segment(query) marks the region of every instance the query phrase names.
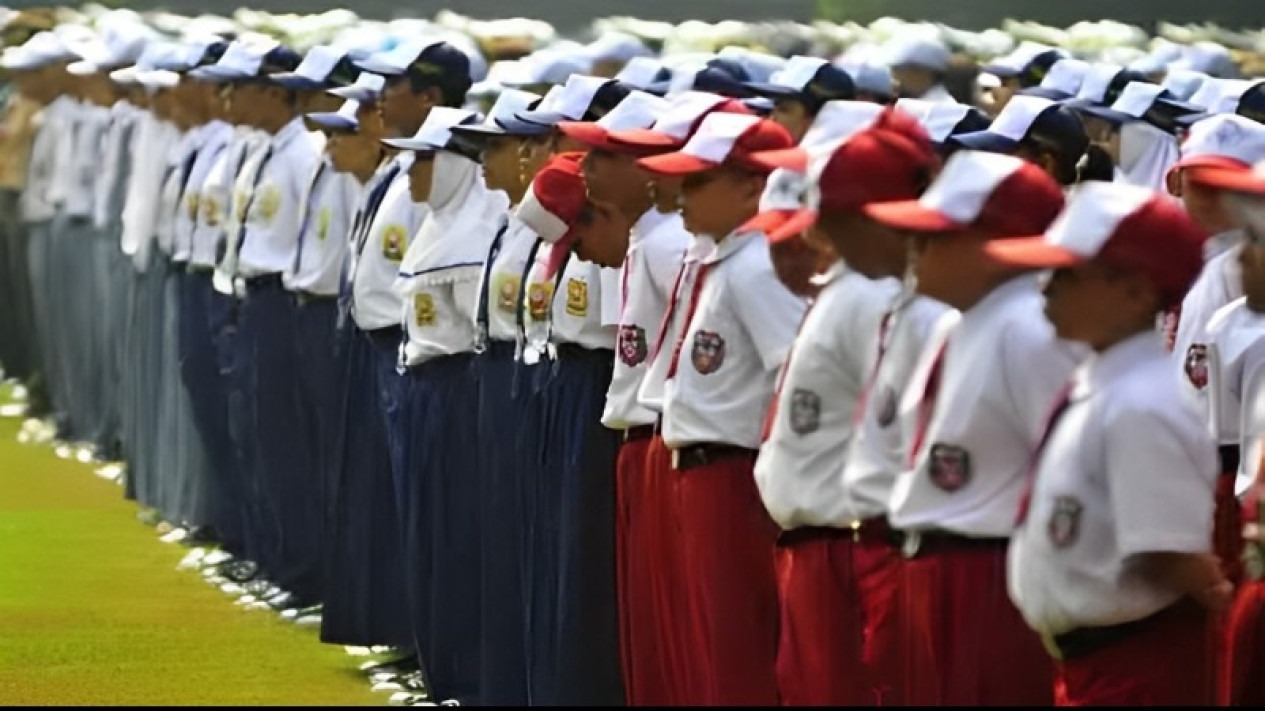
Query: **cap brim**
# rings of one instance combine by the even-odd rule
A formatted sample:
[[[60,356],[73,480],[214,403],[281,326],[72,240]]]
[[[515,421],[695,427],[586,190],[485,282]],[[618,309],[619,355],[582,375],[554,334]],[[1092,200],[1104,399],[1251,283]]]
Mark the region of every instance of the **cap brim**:
[[[759,83],[754,82],[743,84],[749,91],[759,97],[771,99],[782,99],[799,97],[803,94],[802,90],[798,90],[791,87],[769,83]]]
[[[225,83],[235,81],[239,81],[251,78],[251,75],[247,75],[239,72],[229,72],[214,65],[210,65],[192,70],[187,74],[192,78],[201,81],[217,83]]]
[[[394,139],[382,139],[381,143],[389,147],[404,151],[425,152],[435,152],[444,149],[427,142],[418,140],[414,138],[396,138]]]
[[[738,232],[760,232],[768,236],[781,228],[797,211],[789,210],[768,210],[759,212],[739,228]]]
[[[652,173],[670,176],[687,175],[701,172],[715,168],[721,165],[681,152],[674,152],[661,155],[647,157],[639,160],[638,164],[644,169]]]
[[[405,73],[406,67],[398,67],[374,61],[371,57],[355,63],[356,67],[364,71],[385,76],[396,76]]]
[[[987,130],[949,136],[944,143],[973,150],[995,153],[1011,153],[1019,147],[1020,142]]]
[[[1043,236],[1034,236],[991,240],[984,245],[985,254],[994,261],[1007,266],[1036,269],[1044,269],[1064,267],[1089,261],[1085,257],[1065,248],[1049,244]]]
[[[90,76],[98,72],[98,68],[96,64],[86,60],[80,60],[67,65],[66,71],[73,76],[82,77]]]
[[[299,91],[314,91],[324,89],[326,85],[322,82],[316,81],[304,76],[292,73],[282,73],[270,76],[271,81],[288,89]]]
[[[744,230],[762,231],[770,244],[779,244],[799,237],[816,222],[819,213],[810,209],[804,208],[799,210],[780,210],[761,213],[743,226]]]
[[[1205,111],[1201,111],[1177,117],[1175,121],[1177,124],[1188,127],[1214,115],[1213,113]]]
[[[1171,166],[1169,172],[1181,170],[1191,170],[1191,178],[1197,178],[1198,174],[1210,171],[1245,171],[1250,170],[1251,166],[1227,156],[1215,155],[1197,155],[1183,158]]]
[[[496,119],[496,123],[506,135],[528,136],[539,136],[549,133],[554,127],[520,120],[516,118],[509,119]]]
[[[1022,95],[1034,96],[1054,101],[1064,101],[1072,98],[1073,95],[1057,89],[1042,87],[1033,87],[1024,89],[1017,92]]]
[[[896,229],[918,232],[947,232],[962,229],[961,225],[940,212],[928,209],[916,200],[909,200],[868,204],[862,208],[866,215],[883,224]]]
[[[763,151],[752,153],[747,157],[754,163],[768,170],[786,169],[805,174],[808,168],[808,161],[809,157],[807,151],[801,147],[796,146],[791,148],[768,151]]]
[[[352,100],[360,102],[369,102],[376,101],[382,96],[380,92],[362,87],[350,86],[326,90],[328,94],[347,100]]]
[[[1186,101],[1170,98],[1158,97],[1155,102],[1164,104],[1166,106],[1192,113],[1207,113],[1207,109],[1203,106]]]
[[[980,68],[980,73],[986,73],[1001,78],[1006,78],[1018,76],[1022,71],[1010,66],[995,64],[987,64]]]
[[[450,129],[453,133],[464,134],[476,138],[489,138],[499,136],[509,135],[504,129],[496,125],[478,124],[476,125],[454,126]]]
[[[339,130],[353,130],[358,129],[358,121],[347,117],[341,114],[333,112],[326,112],[324,113],[317,113],[305,114],[305,119],[317,126],[324,129]]]
[[[540,112],[533,111],[515,114],[515,118],[523,122],[540,126],[551,128],[564,121],[571,120],[566,115],[555,112]]]
[[[1259,174],[1252,170],[1240,167],[1236,168],[1219,168],[1206,167],[1195,172],[1191,177],[1202,185],[1217,189],[1260,195],[1265,195],[1265,175]]]
[[[565,121],[558,124],[557,128],[564,135],[593,148],[614,153],[629,154],[644,154],[644,150],[631,145],[615,142],[611,140],[609,131],[604,127],[592,122],[581,122]]]
[[[1113,124],[1118,125],[1139,121],[1140,119],[1129,114],[1105,107],[1094,105],[1081,107],[1080,110],[1090,115]]]
[[[613,143],[624,144],[648,150],[676,150],[684,145],[684,141],[679,141],[667,134],[649,129],[633,129],[629,130],[611,132],[608,137]]]

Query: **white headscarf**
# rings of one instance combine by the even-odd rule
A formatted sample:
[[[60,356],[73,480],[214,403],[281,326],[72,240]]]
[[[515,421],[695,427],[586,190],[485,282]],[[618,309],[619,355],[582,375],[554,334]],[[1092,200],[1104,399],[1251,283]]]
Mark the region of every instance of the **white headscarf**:
[[[492,242],[506,218],[509,205],[504,192],[488,190],[477,163],[458,154],[447,151],[438,151],[434,159],[432,183],[428,203],[430,211],[402,260],[397,287],[407,292],[422,285],[459,282],[479,279]]]
[[[1180,158],[1179,144],[1175,137],[1148,123],[1140,121],[1132,121],[1120,126],[1120,155],[1116,181],[1151,189],[1167,195],[1166,179],[1167,172]]]

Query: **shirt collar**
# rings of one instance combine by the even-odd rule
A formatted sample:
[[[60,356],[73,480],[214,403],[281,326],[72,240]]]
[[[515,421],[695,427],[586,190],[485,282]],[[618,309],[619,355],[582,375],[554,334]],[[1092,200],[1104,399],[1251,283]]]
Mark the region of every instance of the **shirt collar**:
[[[1134,335],[1112,346],[1103,352],[1092,355],[1076,372],[1075,378],[1076,382],[1073,397],[1080,398],[1102,389],[1126,374],[1135,370],[1139,364],[1147,361],[1166,358],[1167,354],[1162,335],[1158,332],[1149,330]]]
[[[662,213],[655,207],[650,207],[637,221],[633,226],[630,235],[630,241],[636,242],[648,235],[665,222],[670,215]]]
[[[995,288],[976,304],[963,312],[962,319],[963,324],[975,321],[989,321],[1010,302],[1014,299],[1026,293],[1035,292],[1038,288],[1038,275],[1029,273],[1015,277]]]
[[[1204,243],[1204,256],[1206,262],[1226,252],[1243,241],[1243,231],[1238,229],[1233,229],[1213,235]]]
[[[280,150],[284,148],[293,140],[301,134],[306,133],[306,129],[300,117],[295,117],[280,130],[273,138],[273,150]]]
[[[761,231],[733,232],[718,244],[710,256],[705,258],[704,262],[710,264],[718,263],[726,259],[744,248],[753,241],[766,239]]]

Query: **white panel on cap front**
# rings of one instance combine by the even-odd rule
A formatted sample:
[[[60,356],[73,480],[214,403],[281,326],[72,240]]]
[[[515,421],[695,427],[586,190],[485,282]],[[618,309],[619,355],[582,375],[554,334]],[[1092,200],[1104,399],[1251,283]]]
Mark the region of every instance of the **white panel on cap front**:
[[[1148,189],[1126,184],[1091,181],[1076,186],[1069,192],[1067,205],[1047,231],[1045,237],[1046,243],[1066,249],[1085,257],[1092,257],[1099,252],[1123,220],[1136,212],[1157,194]]]
[[[1173,70],[1168,72],[1161,86],[1181,100],[1188,101],[1192,100],[1197,91],[1208,81],[1209,77],[1205,74],[1191,70]]]
[[[555,244],[563,238],[569,229],[566,223],[547,209],[538,199],[535,192],[535,187],[534,183],[532,189],[527,191],[516,212],[516,216],[542,239],[551,244]]]
[[[945,215],[959,224],[969,224],[974,222],[985,204],[1000,183],[1022,168],[1024,160],[1001,154],[963,150],[955,153],[946,163],[941,173],[919,201],[922,206]]]
[[[355,100],[346,100],[340,107],[337,114],[342,117],[348,119],[353,122],[358,122],[357,115],[360,108],[360,102]]]
[[[578,75],[572,75],[567,82],[558,96],[556,106],[551,110],[562,114],[571,120],[580,120],[588,110],[595,94],[609,80],[604,78]]]
[[[682,152],[709,162],[722,163],[730,154],[739,138],[748,130],[761,120],[756,116],[727,113],[712,113],[705,118],[698,131],[683,148]]]
[[[692,90],[694,87],[695,80],[698,74],[706,68],[704,64],[696,64],[674,70],[669,82],[667,94],[671,96],[684,92]]]
[[[446,146],[452,135],[451,128],[475,116],[475,112],[449,107],[434,107],[429,113],[425,121],[413,138],[429,145],[439,147]]]
[[[808,178],[804,174],[786,169],[776,169],[768,176],[765,189],[760,199],[759,212],[798,210],[805,207],[803,199],[808,182]],[[816,208],[815,204],[808,207]]]
[[[513,120],[516,114],[527,111],[531,103],[541,97],[531,92],[512,89],[506,89],[501,91],[493,107],[489,110],[488,115],[484,123],[489,126],[496,125],[496,120]]]
[[[1069,95],[1075,95],[1079,90],[1084,79],[1090,68],[1090,64],[1084,61],[1075,59],[1062,59],[1055,63],[1041,83],[1042,88],[1057,90]]]
[[[1149,110],[1163,89],[1160,85],[1134,81],[1128,84],[1112,106],[1112,110],[1124,113],[1135,118],[1140,118]]]
[[[615,78],[619,81],[638,87],[645,87],[652,83],[663,67],[662,63],[649,57],[633,57],[620,71]]]
[[[1094,64],[1085,77],[1077,94],[1078,99],[1087,100],[1097,103],[1102,102],[1113,78],[1124,68],[1114,64]]]
[[[534,111],[543,112],[551,112],[558,111],[558,106],[564,90],[564,86],[553,86],[546,94]]]
[[[676,140],[684,140],[699,117],[726,100],[721,96],[705,92],[685,91],[672,97],[662,116],[653,126],[653,130],[670,136]]]
[[[648,93],[634,90],[596,123],[609,131],[621,131],[651,127],[668,105],[666,100]]]
[[[1016,95],[1010,100],[988,128],[988,132],[1016,141],[1022,140],[1027,134],[1037,117],[1045,110],[1055,105],[1053,101],[1036,96]]]
[[[1220,91],[1213,102],[1207,108],[1211,113],[1234,113],[1237,109],[1240,98],[1255,83],[1248,80],[1235,80],[1223,80]]]
[[[390,50],[369,59],[375,65],[381,65],[398,70],[404,69],[411,65],[424,50],[438,41],[433,39],[411,39],[402,41]]]
[[[357,78],[353,86],[359,88],[377,92],[383,89],[385,85],[385,77],[369,72],[362,72]]]
[[[1206,109],[1210,109],[1218,100],[1224,91],[1228,80],[1210,77],[1202,83],[1196,91],[1189,97],[1188,102],[1197,105]]]
[[[334,67],[345,55],[343,51],[324,45],[311,48],[295,72],[298,75],[313,81],[323,81],[327,78]]]
[[[1265,159],[1265,126],[1238,115],[1224,114],[1209,117],[1194,124],[1181,148],[1182,157],[1209,156],[1222,156],[1232,158],[1250,166]]]
[[[248,75],[253,75],[257,73],[265,55],[278,45],[274,44],[254,43],[232,42],[215,66],[237,73]]]
[[[813,57],[796,56],[789,59],[786,65],[781,69],[773,73],[769,83],[798,91],[803,89],[813,78],[823,65],[827,63],[825,59]]]
[[[801,140],[799,145],[806,150],[838,146],[845,139],[870,126],[885,107],[881,105],[870,102],[838,100],[828,102],[822,107],[810,128]]]

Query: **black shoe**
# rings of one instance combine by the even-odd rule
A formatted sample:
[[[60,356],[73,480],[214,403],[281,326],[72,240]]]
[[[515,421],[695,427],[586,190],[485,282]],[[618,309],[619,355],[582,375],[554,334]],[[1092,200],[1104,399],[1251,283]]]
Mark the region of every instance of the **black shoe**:
[[[381,674],[403,675],[421,670],[420,663],[416,653],[409,653],[408,655],[382,662],[374,663],[368,663],[360,668],[364,673],[370,676]]]
[[[269,607],[278,612],[288,609],[299,607],[299,601],[293,593],[288,592],[284,592],[265,600]]]
[[[218,532],[211,526],[196,526],[188,528],[188,533],[180,543],[187,547],[212,546],[220,543]]]
[[[260,572],[258,564],[252,561],[235,561],[232,563],[228,564],[222,568],[223,574],[232,581],[241,584],[248,582],[254,579]]]

